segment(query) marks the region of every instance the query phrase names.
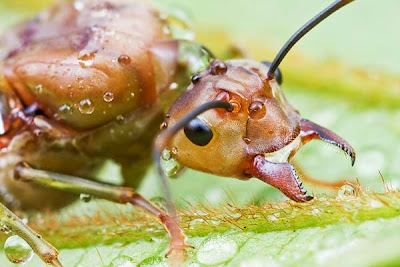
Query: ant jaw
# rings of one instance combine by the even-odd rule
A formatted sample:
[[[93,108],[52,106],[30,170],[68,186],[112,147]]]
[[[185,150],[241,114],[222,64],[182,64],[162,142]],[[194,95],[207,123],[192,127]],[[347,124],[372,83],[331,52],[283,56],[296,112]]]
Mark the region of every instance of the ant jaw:
[[[297,202],[305,202],[310,201],[314,197],[306,195],[306,190],[302,187],[302,183],[299,178],[292,164],[288,163],[289,162],[277,163],[271,162],[265,159],[263,155],[257,155],[253,160],[250,169],[250,174],[255,177],[277,188],[289,198]]]
[[[300,134],[303,145],[314,139],[318,139],[328,143],[336,146],[343,150],[351,159],[352,166],[355,164],[356,154],[354,150],[351,145],[339,136],[331,131],[306,119],[302,119],[300,122],[301,133]]]
[[[249,174],[275,187],[285,194],[289,198],[297,202],[304,202],[312,200],[312,197],[306,195],[306,190],[302,187],[302,183],[293,165],[288,162],[288,161],[296,152],[301,146],[314,139],[318,139],[336,146],[342,149],[351,159],[352,166],[354,165],[356,154],[353,148],[343,139],[331,131],[308,120],[302,119],[300,122],[300,127],[301,131],[299,136],[289,144],[281,149],[272,153],[268,153],[264,155],[258,155],[254,157],[250,166]]]

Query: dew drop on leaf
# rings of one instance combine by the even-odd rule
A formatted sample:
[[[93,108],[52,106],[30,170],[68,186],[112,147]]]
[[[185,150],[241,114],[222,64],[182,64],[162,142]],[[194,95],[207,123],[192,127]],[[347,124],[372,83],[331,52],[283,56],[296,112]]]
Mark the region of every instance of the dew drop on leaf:
[[[120,255],[112,260],[109,266],[110,267],[132,267],[136,265],[133,263],[133,259],[128,256],[124,255]]]
[[[34,254],[32,249],[27,242],[20,237],[16,235],[14,235],[9,237],[6,241],[4,245],[4,248],[5,254],[9,260],[13,263],[18,264],[22,264],[27,262],[31,260]]]
[[[348,185],[343,185],[338,191],[338,197],[341,198],[346,198],[352,196],[356,195],[355,194],[355,190],[352,186]]]
[[[221,235],[209,237],[202,242],[197,252],[197,259],[201,264],[210,265],[215,265],[223,263],[231,259],[237,253],[238,247],[235,241],[227,236]]]

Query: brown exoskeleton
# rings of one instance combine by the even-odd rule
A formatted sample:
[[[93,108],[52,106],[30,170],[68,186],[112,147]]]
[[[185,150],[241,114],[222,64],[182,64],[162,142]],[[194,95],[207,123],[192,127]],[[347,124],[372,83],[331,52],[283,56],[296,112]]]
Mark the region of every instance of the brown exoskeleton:
[[[297,110],[288,103],[279,87],[282,80],[277,67],[291,47],[308,31],[329,15],[352,0],[338,0],[308,23],[290,39],[272,63],[241,59],[225,61],[213,60],[208,67],[192,77],[190,86],[182,92],[171,85],[181,73],[182,65],[179,59],[180,41],[173,39],[166,29],[168,23],[153,6],[139,1],[117,0],[100,1],[79,0],[61,2],[7,33],[0,39],[1,57],[0,73],[1,113],[0,144],[2,148],[0,155],[2,202],[11,208],[32,209],[56,208],[66,205],[74,199],[71,195],[56,190],[77,194],[84,193],[117,202],[137,205],[154,215],[165,227],[171,236],[170,251],[176,255],[174,264],[178,264],[186,247],[185,238],[176,220],[176,213],[168,197],[168,213],[157,208],[133,190],[139,183],[152,159],[152,144],[161,123],[163,131],[157,139],[153,155],[160,169],[160,154],[164,148],[169,148],[174,158],[185,166],[208,173],[242,179],[255,177],[276,187],[291,199],[300,202],[311,200],[306,194],[293,166],[288,162],[302,145],[313,139],[320,139],[340,147],[355,161],[355,153],[351,146],[331,131],[301,118]],[[43,260],[55,266],[62,266],[57,258],[58,252],[49,244],[39,238],[4,207],[0,219],[4,225],[23,237]],[[117,187],[94,182],[94,171],[100,167],[107,158],[121,164],[125,187]],[[200,55],[207,54],[203,47],[197,46]],[[22,184],[14,179],[32,182]]]

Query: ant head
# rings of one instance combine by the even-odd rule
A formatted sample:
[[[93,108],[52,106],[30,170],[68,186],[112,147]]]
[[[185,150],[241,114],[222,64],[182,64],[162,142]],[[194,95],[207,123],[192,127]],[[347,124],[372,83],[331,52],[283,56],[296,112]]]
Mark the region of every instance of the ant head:
[[[161,135],[162,143],[158,143],[154,155],[158,161],[159,171],[164,181],[159,161],[160,147],[169,146],[177,160],[188,167],[213,174],[243,179],[255,177],[276,187],[294,201],[307,201],[313,198],[307,196],[293,166],[288,162],[301,146],[313,139],[319,139],[337,146],[350,156],[353,164],[355,160],[355,152],[349,144],[337,135],[327,129],[300,117],[299,113],[287,102],[279,87],[282,80],[278,67],[288,52],[299,39],[324,19],[353,0],[337,0],[307,23],[294,34],[282,48],[271,64],[247,60],[213,61],[205,71],[192,77],[192,83],[185,92],[175,103],[170,110],[164,125],[171,127]]]
[[[192,83],[185,92],[175,103],[169,112],[164,125],[172,126],[190,111],[204,103],[216,100],[226,101],[232,106],[231,110],[219,109],[210,110],[195,117],[179,132],[170,140],[169,145],[176,152],[174,157],[184,165],[199,170],[220,175],[244,178],[248,176],[244,171],[249,160],[256,155],[272,153],[285,147],[298,137],[300,133],[300,117],[298,113],[288,102],[280,89],[277,81],[268,79],[268,64],[251,60],[232,60],[225,62],[214,60],[206,70],[193,76]]]

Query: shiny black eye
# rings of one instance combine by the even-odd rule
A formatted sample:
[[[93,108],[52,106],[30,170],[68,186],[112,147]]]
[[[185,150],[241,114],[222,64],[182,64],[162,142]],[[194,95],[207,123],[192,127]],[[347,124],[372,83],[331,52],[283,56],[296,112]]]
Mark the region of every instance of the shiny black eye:
[[[192,83],[194,84],[198,83],[201,79],[201,78],[200,74],[194,74],[191,79]]]
[[[204,146],[208,144],[212,139],[213,138],[213,134],[211,130],[207,124],[200,119],[196,117],[187,124],[186,124],[184,128],[184,132],[186,136],[190,141],[196,145],[200,146]]]
[[[283,80],[282,75],[282,74],[279,68],[278,67],[275,71],[274,76],[275,74],[275,78],[279,85],[281,85]],[[261,63],[267,66],[268,67],[270,67],[272,63],[268,61],[262,61]]]

